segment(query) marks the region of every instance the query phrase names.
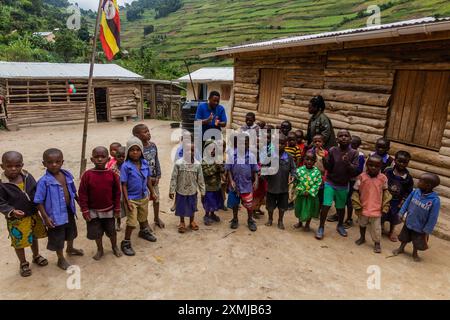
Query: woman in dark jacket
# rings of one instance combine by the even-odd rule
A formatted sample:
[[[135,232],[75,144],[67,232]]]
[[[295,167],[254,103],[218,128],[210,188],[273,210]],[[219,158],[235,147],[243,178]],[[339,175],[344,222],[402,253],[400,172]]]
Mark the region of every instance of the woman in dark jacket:
[[[314,136],[320,134],[324,137],[324,148],[328,149],[336,145],[336,140],[335,135],[332,124],[329,118],[324,114],[325,106],[325,102],[322,96],[318,96],[314,97],[310,100],[309,108],[308,112],[312,115],[309,121],[308,126],[307,137],[308,145],[311,145]]]

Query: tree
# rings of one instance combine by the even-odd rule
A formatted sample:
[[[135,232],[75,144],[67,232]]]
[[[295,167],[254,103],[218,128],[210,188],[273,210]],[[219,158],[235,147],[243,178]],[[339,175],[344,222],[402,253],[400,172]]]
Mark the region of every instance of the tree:
[[[85,57],[87,50],[87,43],[79,39],[74,31],[65,29],[59,31],[56,35],[55,40],[55,51],[58,56],[66,63],[71,61],[79,57]]]
[[[144,36],[148,35],[149,34],[154,32],[154,26],[152,25],[147,25],[149,26],[145,26],[144,29]]]

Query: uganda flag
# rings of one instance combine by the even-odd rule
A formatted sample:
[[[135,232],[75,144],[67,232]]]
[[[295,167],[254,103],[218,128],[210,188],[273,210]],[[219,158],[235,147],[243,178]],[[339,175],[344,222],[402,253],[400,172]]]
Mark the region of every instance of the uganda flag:
[[[100,39],[102,44],[103,50],[108,60],[112,60],[115,55],[119,52],[120,42],[120,23],[119,8],[117,4],[117,0],[104,0],[102,6],[102,13],[100,27]]]

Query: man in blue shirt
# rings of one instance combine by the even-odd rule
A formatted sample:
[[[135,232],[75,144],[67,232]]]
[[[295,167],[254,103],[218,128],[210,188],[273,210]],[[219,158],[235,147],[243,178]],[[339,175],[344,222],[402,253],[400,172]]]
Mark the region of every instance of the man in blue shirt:
[[[208,129],[216,129],[221,130],[222,127],[226,127],[227,121],[226,113],[225,108],[220,104],[220,94],[216,91],[211,91],[209,95],[208,102],[199,104],[196,114],[195,119],[197,121],[202,121],[202,137]],[[221,137],[216,137],[219,139]]]

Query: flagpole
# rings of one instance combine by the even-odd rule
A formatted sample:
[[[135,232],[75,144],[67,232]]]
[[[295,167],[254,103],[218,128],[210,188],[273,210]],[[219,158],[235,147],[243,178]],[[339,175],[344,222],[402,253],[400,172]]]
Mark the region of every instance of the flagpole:
[[[80,178],[85,171],[87,164],[86,154],[87,132],[88,128],[89,112],[91,101],[91,95],[93,79],[93,74],[95,61],[97,40],[98,35],[99,31],[99,26],[102,8],[103,0],[99,0],[99,4],[97,14],[94,35],[90,67],[88,84],[87,103],[86,101],[84,124],[83,131],[82,150],[81,154],[80,171]]]

